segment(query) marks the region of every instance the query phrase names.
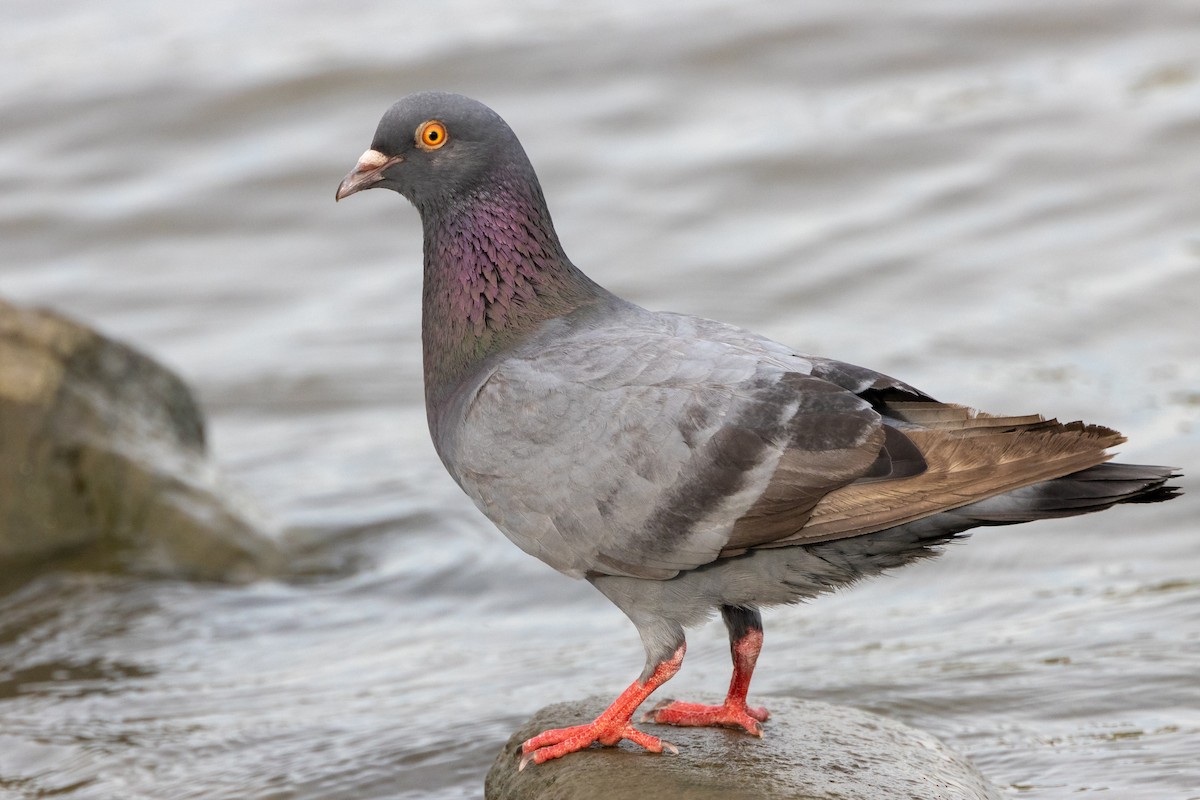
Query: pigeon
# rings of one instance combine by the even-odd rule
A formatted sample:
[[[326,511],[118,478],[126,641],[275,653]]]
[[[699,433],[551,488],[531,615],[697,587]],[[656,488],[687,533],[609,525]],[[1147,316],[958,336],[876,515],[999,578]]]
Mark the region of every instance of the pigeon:
[[[1120,504],[1168,500],[1177,494],[1177,468],[1110,463],[1108,449],[1125,439],[1113,429],[1028,415],[1005,416],[940,401],[906,383],[860,366],[808,354],[737,327],[689,315],[649,311],[604,290],[570,261],[555,231],[537,176],[518,138],[498,114],[478,101],[450,93],[420,92],[399,100],[382,116],[371,144],[336,190],[337,201],[368,188],[391,188],[418,210],[423,230],[422,344],[427,416],[432,439],[447,471],[484,514],[517,546],[564,574],[587,580],[631,619],[645,645],[645,670],[595,721],[541,733],[523,743],[521,769],[590,747],[629,741],[653,753],[677,749],[634,725],[635,710],[680,669],[686,648],[684,631],[719,612],[728,629],[733,667],[727,698],[719,706],[664,700],[639,719],[664,725],[730,727],[761,737],[768,710],[747,704],[748,687],[763,643],[761,608],[796,603],[933,554],[968,529],[1084,514]]]

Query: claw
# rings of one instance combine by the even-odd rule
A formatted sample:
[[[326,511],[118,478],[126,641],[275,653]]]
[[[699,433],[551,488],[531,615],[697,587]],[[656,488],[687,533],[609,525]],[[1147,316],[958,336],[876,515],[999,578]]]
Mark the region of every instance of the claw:
[[[659,663],[648,680],[635,682],[607,709],[591,723],[564,728],[547,730],[529,739],[522,744],[523,755],[518,768],[522,771],[530,762],[538,764],[587,748],[596,743],[606,746],[615,746],[624,738],[652,752],[659,753],[666,751],[678,754],[676,747],[633,727],[630,723],[636,708],[657,688],[677,672],[684,656],[685,646],[681,644],[671,658]]]
[[[722,612],[730,631],[734,669],[726,699],[722,705],[707,705],[682,702],[670,699],[660,702],[642,716],[641,720],[680,726],[704,726],[738,728],[760,738],[764,735],[761,723],[770,718],[766,708],[748,706],[746,700],[749,684],[762,644],[761,622],[756,612],[739,609],[723,608]]]
[[[520,771],[531,762],[538,764],[587,748],[596,743],[606,746],[614,746],[623,739],[628,740],[651,752],[660,753],[666,750],[677,755],[676,747],[620,721],[614,723],[601,719],[594,722],[569,728],[548,730],[524,742],[522,746],[523,756],[519,765]]]
[[[728,701],[722,705],[707,705],[669,700],[664,700],[645,714],[642,721],[650,721],[660,724],[697,727],[721,727],[740,728],[750,734],[761,738],[763,734],[761,723],[770,716],[765,708],[750,708],[743,704]]]

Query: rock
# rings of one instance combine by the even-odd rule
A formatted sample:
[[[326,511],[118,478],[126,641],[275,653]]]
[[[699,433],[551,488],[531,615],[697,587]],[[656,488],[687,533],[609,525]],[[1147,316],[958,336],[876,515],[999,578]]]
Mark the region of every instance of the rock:
[[[0,563],[27,563],[56,554],[85,551],[104,560],[115,556],[124,567],[213,579],[237,578],[275,569],[281,559],[278,547],[248,504],[234,500],[206,455],[202,414],[185,383],[147,356],[54,312],[16,307],[0,299]]]
[[[644,753],[626,741],[615,748],[592,748],[518,772],[521,742],[544,729],[579,724],[593,719],[606,706],[608,698],[597,698],[545,707],[513,734],[491,768],[485,782],[485,800],[647,800],[655,797],[676,800],[858,800],[998,800],[1002,796],[967,761],[932,736],[889,719],[851,708],[781,697],[760,698],[772,712],[761,740],[740,732],[715,729],[679,728],[643,723],[641,728],[679,747],[679,755]]]

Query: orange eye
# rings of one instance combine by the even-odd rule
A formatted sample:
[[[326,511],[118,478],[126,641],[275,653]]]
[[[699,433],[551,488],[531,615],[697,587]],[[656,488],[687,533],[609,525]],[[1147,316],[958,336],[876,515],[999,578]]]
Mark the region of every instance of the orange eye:
[[[443,146],[447,139],[447,132],[444,124],[436,120],[429,120],[420,125],[416,133],[416,142],[421,149],[432,150],[437,149]]]

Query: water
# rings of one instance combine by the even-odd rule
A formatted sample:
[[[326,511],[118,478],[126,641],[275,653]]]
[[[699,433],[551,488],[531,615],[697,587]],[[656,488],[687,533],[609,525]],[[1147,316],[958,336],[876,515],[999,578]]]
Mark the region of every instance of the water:
[[[248,494],[285,523],[298,554],[293,575],[236,587],[59,566],[7,577],[0,603],[0,796],[16,798],[475,798],[490,760],[514,725],[544,703],[621,689],[642,665],[634,629],[601,596],[522,555],[487,524],[443,473],[425,433],[418,364],[419,225],[399,197],[369,192],[335,207],[331,197],[391,100],[422,87],[462,91],[488,101],[515,126],[538,168],[568,252],[592,277],[637,302],[741,323],[798,347],[893,372],[940,397],[1016,414],[1034,410],[1114,425],[1130,436],[1123,459],[1197,468],[1200,439],[1200,12],[1190,0],[1056,5],[1015,2],[870,4],[575,3],[569,13],[547,2],[437,4],[207,3],[8,3],[0,36],[0,293],[67,311],[155,354],[195,386],[209,415],[214,458]],[[937,734],[1017,798],[1200,798],[1200,531],[1191,495],[1175,502],[980,534],[940,559],[799,608],[771,612],[754,694],[803,696],[872,709]],[[672,694],[723,688],[729,667],[721,628],[697,630]]]

